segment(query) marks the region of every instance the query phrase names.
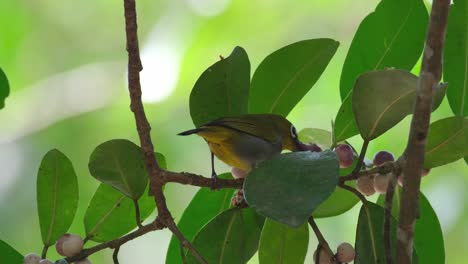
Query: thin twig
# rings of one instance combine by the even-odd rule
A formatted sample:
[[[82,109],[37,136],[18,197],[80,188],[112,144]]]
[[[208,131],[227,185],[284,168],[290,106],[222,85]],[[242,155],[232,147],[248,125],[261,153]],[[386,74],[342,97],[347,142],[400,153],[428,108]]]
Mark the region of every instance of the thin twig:
[[[347,185],[344,183],[339,183],[338,185],[339,187],[348,191],[352,193],[358,197],[361,201],[363,204],[363,205],[367,207],[367,202],[368,202],[364,195],[361,193],[356,189],[352,187]]]
[[[180,242],[179,244],[180,248],[180,252],[182,261],[183,264],[186,264],[187,262],[184,248],[182,244]]]
[[[366,170],[355,173],[353,172],[348,175],[343,176],[339,178],[340,183],[342,183],[353,180],[357,180],[360,177],[367,176],[375,174],[380,174],[384,175],[393,172],[396,174],[401,170],[401,165],[399,161],[394,161],[396,162],[386,162],[379,166]]]
[[[41,256],[42,259],[46,259],[47,253],[49,247],[48,245],[44,245]]]
[[[334,254],[326,240],[322,234],[315,221],[313,217],[309,217],[308,221],[317,238],[319,243],[318,242],[319,246],[318,249],[321,248],[325,249],[329,255],[329,256],[333,258],[330,260],[334,261]],[[319,259],[320,254],[320,250],[317,250],[317,254],[316,258]]]
[[[115,248],[112,256],[114,264],[119,264],[118,255],[120,248],[120,246],[119,246]]]
[[[139,47],[137,29],[137,22],[136,5],[135,0],[124,0],[125,28],[127,42],[128,60],[128,86],[131,102],[130,107],[134,115],[135,120],[141,147],[145,158],[146,169],[150,177],[150,194],[154,196],[158,212],[158,217],[162,223],[166,226],[200,263],[205,263],[207,262],[182,234],[177,227],[167,206],[165,197],[162,189],[165,183],[163,179],[159,174],[160,168],[155,157],[153,145],[150,134],[151,128],[147,119],[141,97],[140,71],[142,70],[142,66],[139,51]]]
[[[104,243],[99,244],[90,248],[82,250],[78,255],[71,257],[66,258],[67,262],[70,263],[79,260],[83,259],[97,252],[107,248],[116,248],[128,242],[149,232],[162,229],[165,227],[160,221],[155,221],[147,225],[145,225],[138,229],[128,234],[117,239],[112,240]]]
[[[362,146],[358,160],[356,166],[353,171],[352,174],[358,174],[360,171],[364,161],[365,155],[367,151],[368,146],[370,141],[367,139],[365,139]]]
[[[138,227],[141,228],[142,226],[140,214],[140,208],[138,202],[138,200],[133,200],[135,211],[135,219]]]
[[[386,193],[385,198],[384,224],[384,231],[383,235],[384,241],[384,246],[386,261],[387,264],[394,264],[392,253],[391,255],[391,225],[392,215],[393,199],[397,180],[395,173],[390,173],[390,175],[387,175],[389,182]]]
[[[433,95],[442,74],[442,58],[448,15],[450,0],[434,0],[430,17],[420,75],[416,92],[416,98],[408,142],[405,152],[407,157],[407,161],[403,171],[403,189],[400,209],[396,248],[396,263],[403,264],[410,264],[412,260],[414,229],[416,219],[418,215],[418,208],[421,176],[421,172],[424,161],[424,156],[432,106]]]
[[[216,189],[229,188],[238,189],[242,188],[244,180],[243,178],[235,179],[224,179],[220,178],[216,179],[208,178],[198,175],[190,173],[184,172],[178,173],[165,170],[160,170],[160,175],[166,183],[172,182],[177,183],[188,185],[203,187],[208,187],[212,189]]]

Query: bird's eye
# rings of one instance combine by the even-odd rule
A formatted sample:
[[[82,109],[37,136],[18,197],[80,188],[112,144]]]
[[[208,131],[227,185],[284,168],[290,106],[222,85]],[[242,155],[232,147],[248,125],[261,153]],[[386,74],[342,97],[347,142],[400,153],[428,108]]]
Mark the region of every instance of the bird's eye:
[[[297,132],[294,126],[292,125],[290,129],[291,131],[290,130],[292,138],[295,138],[293,139],[297,138]]]

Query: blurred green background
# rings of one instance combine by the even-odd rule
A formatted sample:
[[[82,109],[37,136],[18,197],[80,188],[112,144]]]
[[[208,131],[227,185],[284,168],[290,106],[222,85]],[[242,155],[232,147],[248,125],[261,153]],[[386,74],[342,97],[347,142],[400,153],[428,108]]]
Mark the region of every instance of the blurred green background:
[[[98,182],[90,176],[87,167],[88,157],[96,145],[113,138],[125,138],[138,142],[125,84],[126,60],[123,13],[123,1],[105,0],[62,1],[56,0],[0,0],[0,65],[10,79],[11,94],[0,114],[0,238],[10,243],[22,253],[40,252],[42,248],[36,206],[36,174],[42,156],[51,148],[58,148],[72,160],[79,177],[80,191],[80,203],[78,212],[70,232],[84,234],[82,218]],[[188,171],[209,175],[210,169],[209,151],[204,141],[196,137],[177,137],[176,133],[192,127],[188,106],[188,95],[199,75],[221,55],[228,56],[235,45],[242,46],[249,53],[253,71],[265,56],[283,46],[303,39],[327,37],[340,41],[338,52],[320,79],[288,117],[299,128],[313,127],[330,130],[330,122],[335,116],[340,104],[338,85],[343,61],[355,31],[361,20],[376,7],[378,0],[330,1],[240,0],[139,0],[137,2],[141,51],[144,68],[142,75],[143,97],[150,122],[156,150],[166,156],[169,168],[176,171]],[[468,244],[468,195],[464,192],[468,185],[468,168],[463,160],[433,170],[424,180],[422,188],[438,214],[444,232],[447,263],[467,263],[468,257],[465,251]],[[170,234],[167,230],[152,233],[126,244],[119,252],[121,263],[163,263]],[[355,228],[359,206],[342,215],[317,221],[333,249],[342,241],[354,242]],[[383,148],[399,155],[404,149],[409,129],[409,117],[370,145],[368,159]],[[187,186],[169,185],[166,190],[169,206],[177,220],[198,188]],[[91,257],[92,263],[111,263],[111,251],[107,250]],[[435,120],[452,115],[445,99],[443,104],[431,117]],[[350,141],[356,148],[361,144],[360,136],[355,136]],[[311,236],[310,248],[315,249],[317,240]],[[218,172],[228,169],[217,162]],[[55,250],[50,250],[49,258],[56,258]],[[312,249],[306,262],[312,262]]]

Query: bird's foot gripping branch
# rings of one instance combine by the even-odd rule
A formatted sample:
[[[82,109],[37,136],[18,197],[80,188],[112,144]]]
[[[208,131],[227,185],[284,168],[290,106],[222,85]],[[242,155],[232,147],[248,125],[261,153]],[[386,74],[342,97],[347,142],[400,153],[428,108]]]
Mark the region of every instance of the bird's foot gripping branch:
[[[83,221],[84,235],[67,234],[78,206],[78,190],[77,177],[71,161],[59,150],[51,150],[43,158],[37,176],[37,203],[43,246],[41,257],[33,253],[24,256],[0,240],[0,263],[52,263],[46,260],[49,247],[55,244],[57,252],[64,257],[55,263],[90,263],[88,256],[105,249],[113,250],[112,260],[117,264],[119,250],[125,243],[153,231],[168,228],[173,235],[167,250],[166,263],[246,263],[258,252],[259,263],[303,263],[309,249],[309,225],[317,238],[318,246],[313,257],[315,263],[402,263],[444,263],[444,242],[437,216],[420,189],[420,180],[432,168],[450,163],[468,155],[466,96],[448,96],[455,114],[429,124],[430,113],[437,109],[445,96],[448,84],[440,82],[449,0],[434,0],[429,24],[427,9],[422,0],[382,0],[374,12],[365,18],[359,26],[343,65],[340,84],[342,104],[329,131],[322,128],[305,128],[299,131],[285,118],[316,82],[332,58],[339,44],[331,39],[309,39],[290,44],[268,55],[250,77],[250,62],[245,50],[239,47],[203,72],[193,87],[189,100],[190,112],[195,128],[181,133],[181,135],[197,134],[207,141],[212,157],[211,164],[214,178],[169,171],[163,154],[155,152],[150,134],[150,126],[142,103],[139,73],[143,67],[139,56],[135,0],[124,0],[128,59],[128,83],[131,106],[139,138],[139,145],[124,139],[115,139],[102,143],[91,153],[88,166],[91,175],[101,182],[89,203]],[[333,251],[314,219],[332,217],[344,213],[361,202],[354,245],[342,243]],[[413,116],[408,146],[396,160],[391,152],[379,151],[371,161],[366,159],[367,147],[409,115]],[[465,30],[468,22],[460,13],[467,8],[466,2],[456,1],[451,10],[448,32],[450,41],[445,49],[444,69],[458,68],[461,61],[451,53],[456,41],[468,49],[468,43],[457,34],[460,24]],[[176,224],[167,205],[163,188],[168,182],[202,187],[193,198]],[[233,167],[234,179],[231,173],[215,174],[213,156]],[[358,152],[346,140],[358,134],[362,137],[362,148]],[[468,82],[457,72],[447,72],[447,82]],[[423,59],[420,77],[409,73],[422,53]],[[453,85],[451,94],[462,94],[463,85]],[[370,202],[365,197],[379,193],[377,203]],[[155,219],[147,219],[156,208],[158,215]],[[97,245],[85,248],[87,241],[96,241]],[[430,230],[430,242],[423,237]],[[417,220],[415,211],[423,217]]]

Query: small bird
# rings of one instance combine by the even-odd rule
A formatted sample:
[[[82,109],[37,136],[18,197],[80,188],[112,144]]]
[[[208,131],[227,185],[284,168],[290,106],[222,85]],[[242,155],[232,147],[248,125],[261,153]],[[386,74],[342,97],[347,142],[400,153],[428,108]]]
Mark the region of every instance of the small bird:
[[[299,141],[296,129],[287,119],[279,115],[273,114],[247,114],[243,115],[221,118],[210,122],[195,129],[185,131],[178,134],[183,136],[196,134],[205,139],[208,144],[211,151],[212,179],[217,177],[214,167],[214,156],[233,168],[233,175],[238,178],[242,178],[261,162],[279,153],[283,150],[298,151],[308,150],[315,151],[320,151],[320,149],[316,144],[310,145],[304,144]]]

